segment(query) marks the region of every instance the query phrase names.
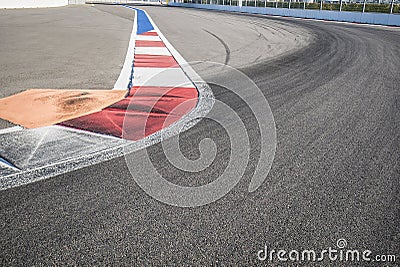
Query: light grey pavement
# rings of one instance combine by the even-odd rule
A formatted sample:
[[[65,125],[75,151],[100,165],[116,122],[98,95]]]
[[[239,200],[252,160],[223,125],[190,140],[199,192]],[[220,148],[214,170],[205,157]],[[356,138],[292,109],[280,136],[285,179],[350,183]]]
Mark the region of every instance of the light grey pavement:
[[[0,97],[5,97],[32,88],[57,89],[112,89],[118,77],[124,61],[132,28],[134,13],[126,9],[116,6],[99,7],[94,8],[89,5],[77,6],[72,5],[67,7],[14,10],[0,10],[0,64],[1,68],[0,77]],[[0,119],[0,128],[7,128],[10,124]],[[119,16],[113,15],[117,11]]]
[[[230,14],[221,12],[216,15],[216,13],[210,13],[183,8],[178,11],[172,7],[165,8],[164,12],[155,12],[155,10],[163,10],[159,7],[153,8],[143,8],[149,11],[150,16],[156,21],[158,26],[162,32],[168,33],[168,37],[176,48],[187,61],[210,61],[224,63],[237,68],[254,65],[259,62],[263,62],[269,59],[275,59],[279,56],[289,53],[293,53],[306,45],[315,38],[312,32],[304,28],[282,22],[276,22],[262,23],[258,21],[253,21],[249,23],[248,18],[237,16],[234,20]]]
[[[216,98],[235,108],[249,130],[252,160],[239,184],[227,195],[217,202],[198,208],[181,208],[168,206],[153,199],[142,191],[132,178],[123,157],[39,182],[0,192],[0,261],[6,265],[194,265],[266,265],[257,260],[257,252],[266,244],[275,249],[322,249],[335,246],[338,238],[345,238],[351,248],[369,249],[376,254],[398,254],[400,247],[399,159],[400,151],[399,91],[400,77],[400,30],[396,29],[257,16],[253,16],[164,7],[144,7],[168,39],[187,60],[215,60],[224,63],[229,53],[229,63],[239,68],[256,82],[268,100],[275,118],[278,142],[274,163],[265,183],[254,194],[246,192],[258,155],[259,139],[256,121],[244,103],[222,88],[212,86]],[[211,121],[204,120],[181,135],[180,146],[184,154],[191,158],[199,157],[198,144],[202,138],[211,137],[219,148],[216,161],[206,170],[197,175],[190,174],[177,170],[168,164],[160,145],[151,146],[148,150],[158,170],[171,181],[183,185],[199,185],[211,180],[224,170],[229,159],[229,139],[223,129]],[[127,11],[113,7],[95,6],[104,11],[113,10],[116,20]],[[269,39],[276,43],[269,49],[261,50]],[[220,78],[228,80],[233,78],[222,74]],[[342,266],[354,266],[343,262]],[[245,38],[235,33],[246,34]]]

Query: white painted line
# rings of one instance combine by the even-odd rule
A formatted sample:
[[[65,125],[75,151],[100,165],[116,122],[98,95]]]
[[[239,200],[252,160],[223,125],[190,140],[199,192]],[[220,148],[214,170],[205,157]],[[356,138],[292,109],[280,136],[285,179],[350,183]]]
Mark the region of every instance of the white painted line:
[[[134,69],[134,73],[133,86],[143,86],[141,85],[150,86],[163,86],[167,87],[184,86],[188,86],[193,87],[192,83],[189,79],[185,74],[181,68],[146,68],[138,67]]]
[[[137,35],[136,38],[136,40],[151,41],[161,41],[160,37],[158,36],[141,35]]]
[[[13,126],[8,128],[2,129],[0,129],[0,134],[4,134],[13,132],[22,130],[23,128],[20,126]]]
[[[171,56],[171,54],[169,50],[165,47],[136,47],[135,50],[135,54],[141,54],[158,55],[162,55]]]
[[[117,80],[115,84],[113,89],[120,90],[124,90],[128,89],[128,86],[130,82],[132,71],[132,67],[134,59],[135,42],[137,29],[137,12],[135,11],[134,21],[131,35],[127,52],[123,67]]]

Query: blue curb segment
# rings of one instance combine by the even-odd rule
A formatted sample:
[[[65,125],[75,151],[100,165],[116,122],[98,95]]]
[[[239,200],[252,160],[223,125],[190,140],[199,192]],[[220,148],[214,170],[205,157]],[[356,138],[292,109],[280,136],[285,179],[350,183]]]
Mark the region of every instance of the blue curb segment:
[[[141,34],[149,31],[154,30],[154,28],[144,11],[127,5],[123,5],[128,8],[133,9],[137,12],[137,34]]]

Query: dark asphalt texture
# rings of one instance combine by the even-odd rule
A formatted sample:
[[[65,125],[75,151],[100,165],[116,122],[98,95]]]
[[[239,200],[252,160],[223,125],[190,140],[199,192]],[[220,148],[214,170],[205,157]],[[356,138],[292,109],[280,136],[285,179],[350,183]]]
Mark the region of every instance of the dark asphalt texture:
[[[400,30],[395,29],[261,16],[240,15],[179,8],[145,7],[163,32],[188,61],[198,58],[190,58],[190,47],[184,50],[174,42],[174,35],[186,35],[183,31],[175,32],[155,19],[165,14],[181,21],[188,31],[198,26],[184,23],[189,16],[202,16],[228,19],[261,28],[276,25],[295,31],[301,29],[310,32],[314,38],[304,47],[241,68],[260,88],[269,102],[275,119],[278,143],[274,162],[265,182],[255,193],[248,193],[247,188],[259,154],[259,134],[256,121],[244,103],[222,88],[211,86],[216,98],[235,108],[248,129],[251,142],[251,160],[243,178],[231,192],[217,202],[198,208],[179,208],[160,203],[143,192],[132,178],[123,157],[46,180],[0,192],[0,262],[4,265],[24,266],[43,265],[128,265],[133,266],[156,265],[239,265],[244,266],[265,265],[269,262],[258,262],[257,253],[266,243],[270,248],[290,250],[314,249],[319,250],[335,246],[339,238],[346,238],[349,248],[370,249],[374,254],[397,254],[397,263],[388,266],[398,266],[400,259],[399,161],[400,149]],[[212,138],[218,146],[218,157],[208,169],[196,175],[185,173],[169,165],[159,144],[147,148],[158,170],[172,182],[184,185],[200,185],[216,178],[225,168],[229,159],[229,138],[222,128],[208,120],[204,120],[181,135],[181,148],[184,154],[193,159],[199,156],[198,141],[206,137]],[[230,40],[226,40],[211,29],[206,29],[224,41],[225,46],[220,44],[222,62],[226,61],[226,46],[239,36],[232,35]],[[242,47],[242,53],[252,53],[250,47]],[[207,39],[201,39],[203,46],[207,51]],[[331,262],[331,266],[339,266],[338,262]],[[230,53],[230,60],[234,60],[235,54]],[[340,266],[354,266],[342,262]],[[328,261],[319,266],[328,266]]]

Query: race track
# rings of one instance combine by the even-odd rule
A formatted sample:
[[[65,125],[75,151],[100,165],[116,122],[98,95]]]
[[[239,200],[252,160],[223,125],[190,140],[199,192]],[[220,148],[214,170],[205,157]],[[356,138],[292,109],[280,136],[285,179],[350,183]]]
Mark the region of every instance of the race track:
[[[222,199],[203,207],[183,208],[166,205],[148,196],[134,181],[122,157],[38,182],[0,192],[0,263],[6,265],[104,265],[108,264],[131,265],[237,265],[248,266],[266,264],[257,260],[257,253],[266,244],[277,249],[321,249],[335,245],[338,238],[346,239],[349,247],[369,249],[377,254],[397,254],[400,248],[400,166],[400,29],[306,20],[214,12],[171,7],[143,6],[167,38],[187,61],[214,61],[236,67],[254,81],[269,102],[276,123],[277,147],[272,168],[263,185],[251,194],[247,189],[259,155],[260,140],[257,122],[246,104],[224,88],[211,85],[215,98],[234,108],[248,129],[251,145],[251,160],[240,183]],[[159,172],[176,184],[191,186],[206,184],[222,173],[229,161],[230,151],[229,137],[219,125],[206,119],[180,135],[180,147],[184,155],[191,159],[199,157],[198,141],[209,136],[218,147],[217,157],[210,167],[200,173],[192,174],[178,170],[167,161],[160,144],[149,147],[148,151]],[[93,8],[108,16],[128,17],[127,9],[97,5]],[[219,73],[219,80],[231,80],[230,74]]]

